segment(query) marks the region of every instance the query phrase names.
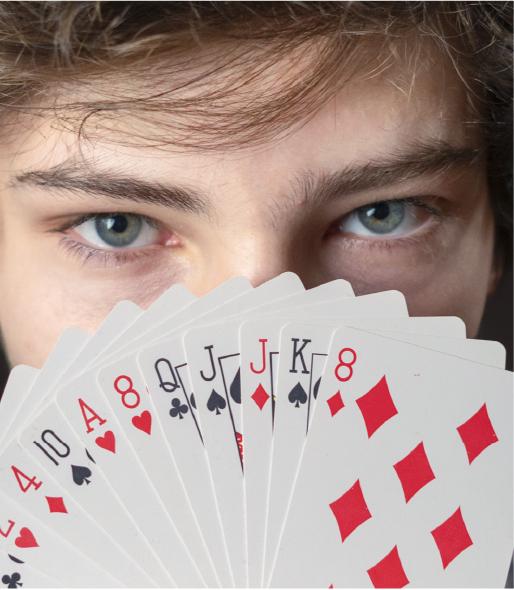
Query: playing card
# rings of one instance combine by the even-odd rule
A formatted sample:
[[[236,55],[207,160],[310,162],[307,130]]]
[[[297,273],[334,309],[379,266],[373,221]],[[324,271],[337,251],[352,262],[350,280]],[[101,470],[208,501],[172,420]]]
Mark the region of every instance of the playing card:
[[[124,434],[138,452],[141,462],[155,489],[187,546],[191,550],[194,561],[201,569],[207,585],[215,585],[219,580],[217,570],[220,566],[220,560],[214,560],[209,551],[189,499],[183,479],[183,475],[179,474],[173,454],[164,462],[167,468],[163,468],[162,452],[170,452],[160,425],[155,418],[154,410],[148,405],[147,389],[145,383],[141,380],[134,353],[130,354],[130,350],[138,351],[136,340],[123,348],[125,354],[98,372],[96,384],[88,383],[88,389],[102,391]],[[172,332],[197,317],[201,317],[233,302],[237,295],[249,290],[249,283],[246,279],[236,278],[216,289],[200,300],[177,302],[168,296],[166,304],[165,316],[154,336],[162,336],[162,324],[166,323],[168,331]],[[148,338],[152,338],[152,330],[148,330],[146,323],[139,328],[137,321],[130,329],[133,333],[137,328],[146,332]],[[152,316],[149,323],[156,323],[154,317],[163,311],[152,307],[146,314]],[[91,375],[82,374],[81,379],[82,385]],[[224,583],[229,583],[231,577],[227,577]]]
[[[116,417],[121,430],[137,453],[146,475],[150,480],[169,516],[172,520],[185,544],[190,549],[192,558],[200,570],[207,586],[214,586],[220,583],[213,560],[207,546],[173,455],[163,461],[163,456],[169,455],[164,434],[155,416],[155,410],[150,402],[147,389],[140,377],[135,354],[129,354],[126,348],[126,355],[98,371],[96,378],[98,389],[102,391],[111,411]],[[181,322],[181,312],[184,308],[176,307],[177,325]],[[81,378],[82,382],[90,376],[84,374]]]
[[[225,585],[231,583],[230,567],[226,562],[227,558],[223,543],[219,541],[221,533],[219,520],[211,518],[217,512],[214,498],[205,493],[211,484],[197,413],[197,407],[186,369],[186,361],[180,341],[172,340],[148,349],[141,354],[139,360],[150,394],[151,403],[155,405],[158,423],[162,420],[163,429],[172,459],[177,465],[199,519],[203,533],[219,574]],[[200,300],[187,310],[190,320],[197,316],[201,322],[213,321],[227,315],[226,307],[233,312],[233,305],[215,306],[208,314],[205,302]],[[335,285],[330,284],[323,287],[323,291],[333,296],[337,293],[352,293],[345,281],[334,281]],[[289,282],[289,292],[304,292],[298,280],[287,275],[281,279]],[[257,300],[254,294],[249,293],[244,297],[247,308],[266,300],[262,295]],[[113,373],[105,368],[102,373],[112,380]],[[293,301],[297,296],[292,294],[282,300]],[[195,308],[201,303],[203,308],[195,314]],[[180,327],[180,322],[177,322],[176,330]],[[239,311],[243,304],[239,301]],[[281,296],[285,294],[282,286]],[[237,347],[237,339],[233,345]],[[224,569],[220,565],[225,564]],[[99,379],[103,378],[101,373]]]
[[[80,521],[80,517],[74,509],[61,513],[57,511],[53,512],[44,500],[31,502],[32,494],[24,493],[12,469],[12,465],[17,465],[21,473],[37,473],[41,471],[39,466],[30,462],[27,457],[20,455],[15,442],[10,442],[4,450],[0,459],[0,490],[10,490],[12,497],[18,497],[26,508],[31,508],[34,516],[46,522],[53,519],[52,525],[65,537],[73,541],[73,545],[94,560],[108,568],[117,565],[126,585],[139,585],[152,583],[151,578],[144,574],[120,545],[116,546],[107,534],[82,511],[82,518],[86,517],[88,536],[82,534],[84,526]],[[27,386],[35,380],[43,384],[46,370],[38,371],[29,367],[17,367],[12,373],[5,391],[6,399],[14,401],[17,395],[24,401],[29,387],[23,387],[24,379],[28,381]],[[64,334],[56,348],[66,353],[66,344],[70,346],[84,343],[84,333],[74,330],[69,330]],[[12,419],[12,430],[22,419]],[[54,352],[51,356],[57,371],[58,365],[55,361]],[[59,520],[54,522],[57,514],[66,514],[66,517],[57,516]],[[18,457],[23,462],[20,467]],[[54,493],[55,498],[61,494]],[[12,406],[6,405],[6,409]],[[53,441],[49,440],[51,446]]]
[[[118,303],[93,335],[74,328],[65,331],[42,368],[20,367],[12,371],[0,410],[0,506],[0,578],[5,586],[185,586],[367,586],[503,584],[512,547],[512,530],[499,515],[512,522],[512,463],[512,398],[505,402],[510,373],[504,372],[505,350],[499,343],[466,339],[464,322],[452,317],[409,317],[404,297],[396,290],[356,297],[350,284],[340,279],[306,291],[296,275],[286,273],[256,288],[239,276],[198,298],[179,285],[171,287],[144,311],[129,301]]]
[[[210,559],[195,533],[195,528],[185,524],[194,524],[194,516],[188,508],[188,500],[177,486],[177,477],[170,464],[163,470],[161,458],[164,446],[160,437],[158,428],[152,428],[152,416],[148,409],[144,409],[144,399],[137,393],[130,393],[127,388],[135,392],[146,392],[144,384],[140,384],[138,371],[134,359],[129,352],[143,332],[150,338],[154,334],[162,335],[160,328],[165,321],[171,326],[177,317],[193,302],[198,302],[184,289],[176,285],[158,299],[152,306],[125,330],[119,338],[115,332],[115,343],[121,341],[121,346],[116,346],[115,352],[108,353],[114,348],[112,341],[109,349],[104,352],[103,363],[106,358],[112,361],[103,373],[103,384],[99,389],[96,379],[95,361],[90,370],[85,371],[69,386],[81,390],[95,392],[108,402],[110,409],[114,412],[121,428],[130,443],[137,446],[138,452],[142,457],[142,467],[147,475],[150,470],[150,480],[169,516],[173,513],[179,531],[184,535],[192,538],[186,539],[186,545],[192,548],[195,562],[200,563],[206,582],[212,585],[216,580],[216,574],[208,569]],[[229,281],[200,300],[196,306],[197,312],[201,313],[202,307],[207,308],[225,303],[250,287],[246,279],[239,278]],[[181,321],[187,321],[187,314],[182,313]],[[122,355],[115,363],[111,360]]]
[[[2,492],[0,492],[1,511],[0,518],[0,553],[5,553],[11,559],[10,570],[0,571],[2,576],[9,575],[13,579],[13,567],[17,567],[24,575],[18,579],[18,584],[31,583],[40,587],[39,579],[24,578],[32,574],[23,571],[27,565],[32,570],[51,572],[53,583],[75,587],[81,586],[96,587],[119,587],[121,582],[106,571],[98,568],[96,564],[81,554],[66,540],[52,532],[52,530],[40,523]],[[76,567],[77,561],[81,562],[81,568]]]
[[[136,562],[128,556],[123,548],[113,544],[112,540],[83,508],[72,495],[68,494],[47,474],[42,470],[40,465],[20,449],[13,441],[3,452],[0,458],[0,490],[40,524],[48,527],[57,535],[71,544],[74,548],[106,571],[116,571],[118,579],[130,586],[146,584],[155,585],[151,577],[145,575]]]
[[[319,385],[323,372],[331,334],[330,325],[321,322],[316,326],[309,327],[306,335],[295,333],[295,327],[291,327],[291,335],[288,327],[281,332],[279,349],[281,353],[278,357],[277,382],[273,389],[279,393],[271,407],[274,427],[270,451],[268,484],[265,515],[263,576],[266,571],[276,548],[276,544],[302,442],[307,432],[311,406],[316,397]],[[392,291],[379,294],[338,300],[332,306],[328,303],[323,304],[324,314],[331,311],[335,315],[343,316],[368,315],[397,317],[408,316],[404,297],[398,292]],[[287,438],[281,426],[282,419],[288,423]],[[306,313],[317,305],[310,305],[301,310]]]
[[[77,437],[77,443],[88,450],[93,457],[96,469],[103,475],[94,485],[79,488],[93,498],[91,511],[102,501],[102,511],[107,512],[107,502],[103,499],[112,489],[113,505],[115,500],[125,509],[118,512],[130,516],[142,536],[146,539],[147,545],[173,583],[179,586],[198,586],[204,583],[202,577],[173,521],[167,509],[163,504],[151,481],[147,477],[141,462],[121,428],[117,417],[107,404],[104,395],[96,390],[89,392],[68,385],[57,394],[57,402],[45,415],[33,421],[30,437],[39,436],[42,429],[70,430],[69,425]],[[125,381],[119,385],[125,402],[130,405],[139,393],[135,393]],[[65,416],[69,426],[56,419],[58,411]],[[73,484],[70,478],[64,480],[69,490]],[[93,487],[97,496],[91,494]],[[109,510],[114,510],[114,505]]]
[[[75,434],[56,405],[48,405],[18,437],[19,448],[23,451],[21,458],[27,457],[37,465],[35,472],[46,481],[55,482],[57,490],[54,497],[63,498],[64,508],[57,502],[57,511],[64,510],[63,514],[71,514],[67,507],[69,499],[76,501],[84,511],[118,543],[123,545],[127,552],[138,557],[137,564],[141,566],[157,584],[165,583],[175,585],[174,581],[156,553],[154,545],[149,542],[148,537],[141,534],[148,526],[144,521],[140,522],[136,519],[137,514],[129,511],[111,486],[116,480],[105,475],[98,467],[97,452],[89,449]],[[139,488],[139,484],[144,482],[131,482],[131,500]],[[104,435],[105,447],[111,439]],[[31,474],[30,469],[20,468],[24,473]],[[99,554],[97,563],[101,563],[103,558]],[[145,499],[143,506],[147,505],[149,499]],[[137,473],[137,465],[133,467]],[[55,507],[51,504],[50,511]],[[94,549],[87,549],[88,553]]]
[[[512,549],[512,376],[506,372],[430,350],[343,327],[334,334],[333,343],[304,448],[270,581],[272,586],[405,586],[461,586],[466,585],[503,586]]]
[[[91,359],[95,357],[97,352],[103,348],[110,341],[109,332],[119,333],[137,317],[141,312],[140,308],[129,302],[121,302],[108,317],[93,338],[97,343],[96,348],[89,343],[88,350],[83,349],[82,353],[85,359]],[[51,389],[44,390],[45,384],[48,388],[62,373],[64,368],[70,364],[70,351],[72,347],[66,348],[65,344],[71,342],[70,338],[65,336],[56,346],[56,351],[52,356],[54,361],[47,371],[45,367],[39,374],[34,386],[34,396],[29,396],[24,400],[26,405],[33,397],[37,407],[41,406],[48,402],[49,395],[55,391]],[[131,536],[137,541],[136,546],[144,556],[144,550],[140,547],[141,541],[137,533]],[[148,576],[141,577],[141,573],[133,576],[133,579],[148,580]],[[23,428],[23,422],[30,422],[28,417],[17,424],[17,428]],[[106,552],[100,552],[99,560],[107,558]],[[59,354],[62,354],[62,366],[58,362]],[[132,568],[125,567],[123,571],[130,572]],[[41,381],[42,390],[37,387]],[[124,540],[123,535],[117,541]],[[83,466],[83,461],[77,463]]]
[[[0,580],[5,587],[10,588],[20,588],[25,585],[27,587],[55,588],[60,584],[57,580],[24,563],[14,560],[12,555],[5,553],[0,553]]]
[[[81,370],[106,347],[112,339],[112,335],[121,332],[141,314],[141,309],[133,303],[128,301],[122,301],[116,305],[93,336],[89,337],[83,331],[71,328],[64,332],[49,356],[48,361],[39,373],[32,386],[22,397],[18,414],[21,419],[9,433],[4,440],[12,440],[15,430],[23,429],[51,397],[58,383],[63,383],[76,372]],[[76,360],[79,355],[81,360]]]

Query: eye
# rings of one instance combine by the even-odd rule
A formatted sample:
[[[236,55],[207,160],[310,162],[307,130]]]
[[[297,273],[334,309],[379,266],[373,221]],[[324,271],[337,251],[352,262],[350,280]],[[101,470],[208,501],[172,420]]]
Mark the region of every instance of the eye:
[[[108,249],[139,248],[157,243],[159,236],[159,229],[148,219],[138,215],[123,213],[114,213],[112,214],[98,214],[81,221],[74,226],[74,230],[91,245],[99,248]]]
[[[360,207],[338,221],[336,229],[337,233],[351,234],[361,236],[396,236],[408,234],[420,227],[432,216],[438,215],[438,211],[426,203],[415,199],[401,199],[376,202]]]

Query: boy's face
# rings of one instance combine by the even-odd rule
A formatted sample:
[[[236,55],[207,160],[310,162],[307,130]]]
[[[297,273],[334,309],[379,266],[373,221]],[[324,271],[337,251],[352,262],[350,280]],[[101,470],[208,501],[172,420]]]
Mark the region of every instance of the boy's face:
[[[176,153],[148,147],[122,147],[111,133],[82,144],[82,160],[76,136],[48,120],[20,121],[18,134],[0,147],[0,267],[1,327],[10,363],[41,364],[63,329],[71,325],[95,328],[116,302],[127,297],[145,307],[170,285],[179,281],[200,295],[231,276],[246,275],[255,285],[289,269],[298,273],[308,288],[339,277],[351,281],[357,294],[397,288],[405,294],[411,315],[458,315],[467,323],[468,335],[476,335],[488,292],[494,280],[493,257],[494,227],[483,160],[470,163],[466,157],[480,143],[474,126],[465,127],[465,97],[458,76],[438,62],[417,72],[414,86],[403,88],[388,76],[352,83],[304,126],[279,142],[270,142],[250,150]],[[458,158],[455,165],[441,166],[454,148]]]

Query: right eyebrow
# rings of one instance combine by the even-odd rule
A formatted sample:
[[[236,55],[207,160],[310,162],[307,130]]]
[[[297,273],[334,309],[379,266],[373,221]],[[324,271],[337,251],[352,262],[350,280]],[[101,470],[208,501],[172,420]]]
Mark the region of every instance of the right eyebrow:
[[[50,189],[75,193],[83,193],[96,197],[102,195],[117,200],[127,200],[139,203],[153,204],[168,207],[189,213],[208,214],[208,199],[198,191],[185,186],[162,184],[158,182],[149,181],[108,171],[95,171],[88,167],[82,168],[77,164],[68,161],[46,170],[32,170],[24,172],[14,177],[10,182],[11,186],[26,184],[46,189]]]

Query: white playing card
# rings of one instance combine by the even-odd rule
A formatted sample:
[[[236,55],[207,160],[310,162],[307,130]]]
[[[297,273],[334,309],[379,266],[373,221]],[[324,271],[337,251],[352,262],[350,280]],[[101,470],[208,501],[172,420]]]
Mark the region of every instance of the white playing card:
[[[37,521],[4,493],[0,491],[0,552],[5,552],[11,560],[10,567],[28,566],[38,571],[51,572],[53,582],[70,587],[119,587],[121,582],[106,571],[99,568],[91,561],[78,552],[67,540],[60,537],[47,527]],[[23,571],[24,579],[18,580],[23,586],[31,583],[30,578],[26,579]],[[40,586],[39,582],[32,580],[34,586]]]
[[[25,563],[14,563],[9,554],[0,552],[0,580],[5,587],[10,588],[14,588],[21,587],[20,584],[30,587],[51,588],[59,587],[60,582],[54,578],[47,575]]]
[[[186,334],[184,342],[194,392],[206,445],[212,475],[230,556],[231,560],[239,563],[237,571],[242,572],[246,558],[241,552],[244,547],[244,537],[241,541],[241,522],[244,522],[244,509],[241,473],[242,462],[240,452],[242,447],[240,405],[231,394],[233,389],[238,390],[239,347],[236,328],[237,324],[230,324],[225,320],[222,330],[216,325],[211,328],[197,328]],[[397,292],[391,292],[381,296],[385,305],[400,315],[406,313],[405,299]],[[291,297],[274,303],[275,314],[283,306],[283,313],[290,308]],[[252,309],[253,313],[269,313],[269,304]],[[374,296],[366,296],[361,304],[360,309],[365,309],[367,303],[370,307]],[[245,583],[238,580],[236,571],[234,574],[237,584]],[[281,288],[278,282],[274,282],[274,287],[279,288],[278,295]],[[210,365],[210,369],[205,368],[206,361]],[[219,365],[219,371],[215,370]]]
[[[127,327],[131,325],[137,317],[142,315],[141,309],[130,302],[120,302],[105,320],[87,346],[83,347],[86,339],[85,334],[77,330],[71,329],[64,333],[35,383],[33,393],[38,396],[36,406],[48,399],[48,395],[52,392],[57,380],[65,380],[91,363],[106,346],[111,344],[120,334],[127,333]],[[141,577],[141,572],[129,577],[132,567],[123,566],[123,562],[119,562],[120,571],[127,572],[126,584],[138,584],[137,579],[141,583],[148,584],[148,576]],[[182,288],[174,287],[168,291],[174,291],[175,302],[180,303],[176,300],[184,297],[186,291]],[[78,350],[82,350],[79,359],[73,358]],[[107,556],[107,551],[101,553],[102,558]],[[188,302],[193,298],[187,294]],[[118,542],[123,541],[123,537],[118,538]],[[125,562],[130,559],[127,554]]]
[[[19,430],[29,423],[31,418],[44,406],[52,395],[57,384],[65,381],[75,372],[84,368],[112,339],[113,335],[123,331],[129,325],[142,313],[140,308],[132,302],[122,301],[116,305],[101,325],[93,337],[89,337],[82,331],[72,328],[65,331],[57,343],[49,357],[49,363],[45,365],[38,375],[31,388],[23,398],[18,414],[23,418],[10,430],[6,440],[11,440],[15,430]]]
[[[374,584],[429,586],[469,586],[471,580],[478,586],[503,586],[512,550],[512,374],[383,337],[343,327],[336,332],[304,450],[270,584],[274,586],[360,586]],[[293,559],[298,567],[290,568]]]
[[[149,397],[146,386],[140,377],[135,354],[128,354],[128,347],[126,356],[108,364],[97,372],[97,384],[112,412],[116,417],[121,430],[137,453],[146,474],[152,484],[184,542],[191,552],[192,557],[208,586],[215,586],[220,584],[214,563],[207,546],[173,455],[168,458],[167,444]],[[184,308],[176,307],[177,324],[184,320]],[[80,381],[90,380],[90,374],[82,374]]]
[[[264,543],[264,520],[268,481],[269,459],[272,431],[272,416],[273,376],[277,369],[279,328],[275,319],[259,319],[243,322],[240,333],[241,349],[241,374],[243,433],[245,440],[245,498],[246,506],[250,586],[260,584]],[[345,323],[366,327],[403,329],[403,332],[390,332],[399,335],[403,341],[419,342],[421,335],[424,345],[466,358],[482,361],[487,360],[486,364],[503,367],[505,351],[498,343],[486,341],[464,340],[465,334],[463,322],[457,318],[451,317],[434,318],[426,317],[407,318],[370,318],[346,319]],[[462,338],[442,338],[434,334],[454,335]],[[380,333],[390,333],[381,329]]]
[[[111,540],[94,521],[89,513],[85,512],[72,496],[68,494],[33,460],[13,442],[5,449],[0,458],[0,490],[18,504],[40,524],[48,527],[63,539],[70,543],[75,549],[107,571],[115,567],[120,580],[131,586],[137,586],[141,584],[155,584],[150,577],[145,575],[137,564],[128,559],[123,551],[112,544]]]
[[[52,362],[48,368],[44,367],[40,372],[29,397],[25,399],[25,404],[33,400],[32,404],[40,407],[48,402],[48,398],[55,391],[52,387],[57,379],[63,378],[63,369],[70,371],[70,364],[73,365],[73,352],[85,343],[83,334],[75,330],[71,330],[66,332],[56,347],[51,357]],[[117,334],[124,330],[141,312],[140,308],[130,302],[121,302],[105,320],[96,334],[89,342],[88,346],[81,349],[81,355],[85,362],[94,358],[98,352],[112,340],[112,333]],[[152,578],[143,575],[137,566],[133,576],[127,578],[127,583],[133,585],[130,580],[148,580]],[[98,547],[88,548],[97,554],[101,560],[106,558],[108,554],[101,550],[102,545],[97,543]],[[120,568],[128,576],[134,568],[126,565],[128,556],[125,556],[124,561],[120,561]],[[141,540],[137,534],[132,536],[137,541],[136,548],[136,553],[140,550],[144,556],[144,550],[140,548]],[[125,539],[120,529],[120,535],[116,542],[123,543]],[[22,428],[24,421],[17,423],[17,428]],[[77,371],[80,366],[80,361],[77,366]],[[121,558],[118,554],[117,559]],[[29,421],[28,417],[25,422]]]
[[[273,388],[278,393],[273,409],[274,432],[271,442],[267,497],[265,515],[263,576],[265,577],[275,551],[279,532],[299,454],[300,448],[307,431],[310,410],[324,367],[331,334],[330,326],[320,322],[318,326],[313,328],[311,334],[307,336],[288,334],[286,329],[281,332],[280,343],[281,354],[278,358],[277,384]],[[325,302],[322,307],[324,313],[337,317],[364,316],[407,317],[407,308],[403,295],[395,290],[372,295],[337,300],[331,304]],[[322,308],[316,304],[312,304],[302,309],[303,313],[314,314]],[[284,436],[281,426],[282,419],[288,423],[288,437]]]
[[[265,536],[268,564],[271,558],[270,554],[276,549],[276,536],[281,524],[280,520],[285,513],[288,495],[290,492],[293,475],[297,468],[300,450],[305,434],[302,435],[300,427],[294,428],[295,424],[288,415],[287,420],[287,432],[278,426],[273,441],[272,463],[270,468],[271,480],[277,491],[273,497],[273,486],[268,483],[270,489],[268,503],[268,520],[272,523]],[[441,339],[440,337],[390,332],[399,339],[406,341],[417,342],[425,346],[473,360],[478,359],[482,362],[494,366],[503,367],[504,359],[504,348],[496,343],[455,339]],[[260,433],[257,463],[261,471],[268,461],[261,452],[269,446]],[[256,417],[255,404],[246,404],[251,406],[250,412],[254,420],[250,419],[247,426],[255,430],[254,422]],[[387,325],[387,319],[378,318],[374,320],[375,333],[380,333],[382,322]],[[282,396],[278,401],[277,415],[281,418],[280,407],[287,407]],[[272,387],[284,391],[289,391],[288,386],[273,384]],[[256,524],[258,542],[262,546],[260,539],[262,525]],[[348,320],[348,324],[359,326],[361,319]],[[248,472],[252,484],[252,470],[256,468],[249,463]],[[267,478],[264,476],[256,487],[258,489]],[[321,327],[325,320],[318,320],[317,328]],[[336,321],[337,315],[335,310],[330,316]],[[248,440],[248,453],[251,453],[251,444]],[[404,318],[407,327],[411,318]],[[273,475],[276,471],[277,475],[273,483]],[[252,516],[254,521],[258,520],[256,516]],[[401,319],[397,319],[397,328]],[[255,496],[255,490],[250,493]]]
[[[98,465],[98,446],[84,443],[74,432],[56,405],[51,404],[46,407],[19,436],[18,443],[26,455],[38,464],[37,472],[47,480],[51,479],[57,482],[61,497],[74,499],[88,514],[132,555],[137,555],[137,562],[157,584],[177,585],[157,553],[158,547],[154,546],[142,532],[147,532],[149,524],[138,520],[138,512],[131,512],[126,508],[125,493],[122,501],[111,485],[119,484],[115,478],[104,474]],[[131,481],[131,489],[126,491],[131,502],[145,481]],[[118,451],[125,458],[123,442],[118,441]],[[132,465],[127,461],[127,469],[132,470]],[[110,439],[103,434],[106,445]],[[151,494],[146,501],[151,503]],[[137,475],[137,464],[134,468]]]
[[[87,364],[93,362],[100,351],[108,345],[112,346],[112,342],[130,332],[127,328],[133,323],[137,317],[143,315],[138,307],[129,302],[122,302],[117,305],[113,311],[104,322],[101,327],[82,352],[79,358],[72,366],[68,368],[65,375],[60,375],[60,379],[70,378],[73,373],[78,372],[83,368],[83,363]],[[176,306],[188,303],[194,298],[182,288],[173,287],[168,293],[168,300],[170,292],[174,292],[174,301]],[[91,389],[90,384],[86,380],[78,384],[84,386],[84,391]],[[135,548],[138,553],[137,545],[140,545],[142,540],[133,535],[137,543]],[[124,538],[123,535],[117,540],[121,542]],[[163,296],[155,305],[163,301]]]
[[[121,574],[125,585],[137,586],[143,584],[151,584],[151,578],[146,575],[120,545],[116,545],[108,535],[82,511],[73,510],[65,513],[66,517],[53,523],[64,537],[73,541],[73,545],[105,568],[117,567]],[[41,469],[37,464],[31,464],[27,457],[20,455],[16,442],[10,442],[4,449],[0,458],[0,490],[10,490],[11,497],[19,497],[19,501],[23,503],[26,509],[29,502],[33,515],[45,522],[52,519],[52,514],[59,514],[50,512],[49,507],[45,501],[33,501],[32,494],[23,493],[13,473],[11,466],[16,464],[16,457],[23,461],[23,465],[18,467],[25,473],[40,473]],[[40,371],[27,367],[18,367],[12,374],[5,392],[8,399],[14,399],[15,395],[24,393],[28,390],[20,391],[17,386],[11,393],[10,386],[16,386],[18,377],[27,377],[39,376]],[[81,517],[87,521],[87,535],[83,534],[84,525],[80,521]],[[65,337],[62,342],[71,342]],[[62,495],[53,492],[54,496]]]
[[[144,380],[147,384],[150,402],[156,422],[163,434],[170,460],[175,464],[201,529],[203,538],[215,565],[217,574],[224,587],[233,585],[230,562],[224,541],[224,536],[215,499],[198,417],[195,398],[191,387],[181,340],[177,338],[162,345],[157,345],[142,352],[139,358],[139,362]]]
[[[262,538],[264,525],[262,513],[263,505],[268,505],[267,496],[262,491],[269,478],[269,468],[268,449],[270,445],[270,434],[269,423],[262,429],[262,421],[271,411],[271,404],[264,412],[256,402],[254,394],[258,397],[267,395],[259,388],[260,383],[250,382],[247,396],[243,406],[250,416],[244,428],[248,458],[246,474],[248,485],[247,513],[250,519],[248,526],[250,551],[257,561],[265,543],[268,552],[273,551],[273,545],[284,509],[282,504],[287,496],[287,490],[298,461],[300,430],[295,439],[289,431],[288,441],[281,441],[279,428],[275,452],[280,458],[271,469],[275,468],[278,474],[278,481],[276,487],[282,495],[278,502],[278,508],[273,509],[274,500],[269,500],[271,509],[268,518],[272,524],[264,542]],[[395,332],[390,332],[403,340],[415,342],[420,340],[426,346],[494,366],[504,367],[505,349],[496,342],[443,339],[435,336],[423,337],[415,330],[418,325],[421,332],[426,332],[430,325],[427,318],[359,318],[344,320],[349,325],[373,325],[377,333],[385,333],[382,327],[401,328],[402,321],[414,334]],[[463,334],[463,322],[457,318],[446,318],[446,322],[433,317],[432,331],[443,328],[450,334]],[[337,303],[331,306],[329,302],[324,302],[323,307],[309,306],[309,314],[312,318],[320,312],[336,320],[345,309]],[[361,299],[366,306],[370,301],[364,296],[344,305],[357,305]],[[271,352],[270,363],[278,363],[278,354]],[[270,324],[267,339],[273,341],[273,328]],[[268,387],[274,390],[276,385],[269,382],[269,375],[262,375],[268,382]],[[246,370],[242,376],[244,381],[252,371]],[[383,305],[376,305],[375,310],[385,309]],[[252,564],[252,568],[258,568],[257,564]],[[396,313],[393,307],[389,313]],[[245,367],[250,368],[247,362]]]
[[[277,314],[283,322],[284,311],[274,303],[258,307],[259,319],[245,321],[241,326],[239,336],[242,402],[240,416],[241,427],[244,439],[244,498],[247,544],[248,580],[251,587],[259,585],[261,580],[264,543],[264,534],[269,468],[269,451],[271,443],[272,422],[273,373],[278,357],[278,345]],[[346,281],[335,280],[287,299],[287,316],[292,318],[296,314],[302,314],[303,307],[308,306],[310,310],[319,309],[326,312],[326,303],[354,296],[350,285]],[[248,424],[244,425],[244,414],[246,410]],[[249,331],[243,329],[247,326],[253,326]],[[275,333],[277,342],[272,342]],[[267,317],[260,317],[262,313],[266,313]],[[248,413],[254,413],[250,420]]]
[[[42,425],[55,422],[55,413],[58,408],[78,438],[82,446],[89,449],[95,460],[95,466],[109,482],[109,486],[117,500],[134,521],[161,565],[162,569],[167,571],[172,582],[177,585],[198,587],[204,584],[203,578],[167,509],[163,504],[152,482],[148,478],[140,460],[120,426],[117,416],[107,404],[103,393],[96,390],[88,392],[67,384],[57,395],[57,403],[45,417],[34,421],[38,426],[34,433],[39,433]],[[128,406],[147,392],[137,393],[127,380],[122,380],[118,386],[124,401]],[[107,493],[105,486],[99,487],[103,493]],[[147,429],[147,424],[140,424],[142,429]],[[147,432],[141,429],[141,435],[147,436]],[[136,414],[143,421],[145,416]],[[65,480],[71,488],[71,480]]]

